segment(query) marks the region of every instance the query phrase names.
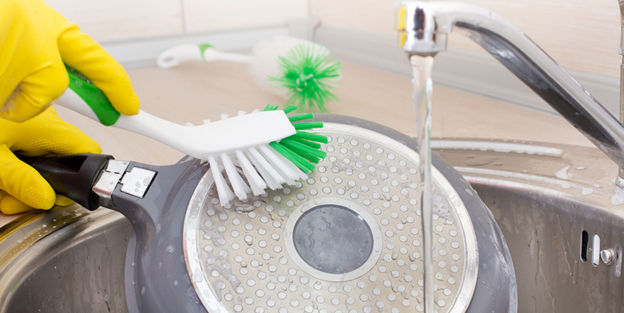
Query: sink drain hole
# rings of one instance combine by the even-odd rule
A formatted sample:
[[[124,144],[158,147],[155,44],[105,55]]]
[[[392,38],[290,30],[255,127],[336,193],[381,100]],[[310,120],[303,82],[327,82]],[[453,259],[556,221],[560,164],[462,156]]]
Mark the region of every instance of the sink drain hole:
[[[587,258],[589,246],[588,247],[589,237],[587,231],[583,230],[582,233],[581,240],[581,244],[580,257],[582,262],[586,262],[587,260]]]

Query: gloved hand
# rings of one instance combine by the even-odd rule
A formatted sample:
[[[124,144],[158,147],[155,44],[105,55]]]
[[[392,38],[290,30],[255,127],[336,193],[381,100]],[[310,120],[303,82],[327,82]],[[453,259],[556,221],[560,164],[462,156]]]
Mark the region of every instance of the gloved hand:
[[[14,121],[24,121],[40,113],[64,92],[68,86],[68,77],[63,62],[79,71],[104,92],[118,112],[128,115],[138,114],[139,102],[125,70],[95,41],[41,0],[0,0],[0,117]]]
[[[33,118],[21,123],[0,119],[0,211],[5,214],[15,214],[27,211],[32,208],[49,210],[54,204],[61,205],[68,205],[72,201],[62,196],[57,196],[52,188],[38,172],[18,159],[12,152],[17,151],[26,156],[40,156],[49,154],[62,155],[81,153],[101,153],[101,148],[97,143],[75,127],[62,120],[57,114],[54,108],[49,108],[40,114]]]
[[[47,182],[33,169],[16,158],[12,151],[20,151],[23,155],[34,156],[50,154],[99,153],[101,149],[98,144],[80,131],[59,118],[54,109],[47,109],[68,87],[69,80],[64,63],[74,68],[89,78],[91,82],[104,92],[118,112],[128,115],[138,114],[139,102],[125,70],[97,43],[41,0],[0,0],[0,212],[7,214],[17,214],[34,208],[49,209],[55,204],[66,205],[72,202],[68,198],[56,195]]]

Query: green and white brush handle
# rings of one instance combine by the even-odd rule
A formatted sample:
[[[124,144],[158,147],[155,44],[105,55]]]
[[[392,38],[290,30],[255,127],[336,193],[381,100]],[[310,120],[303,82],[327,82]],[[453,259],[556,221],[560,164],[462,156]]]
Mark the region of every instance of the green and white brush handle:
[[[227,61],[241,63],[251,64],[253,60],[253,56],[236,53],[225,52],[216,49],[212,46],[208,44],[201,44],[197,45],[191,44],[184,44],[171,47],[161,53],[157,59],[157,64],[160,68],[167,69],[174,67],[187,62],[202,61],[208,63],[215,61]]]
[[[120,128],[149,137],[172,147],[196,158],[205,159],[209,155],[230,151],[257,144],[267,143],[287,137],[297,132],[283,111],[271,111],[244,115],[198,126],[190,126],[180,125],[157,117],[141,110],[137,115],[124,115],[117,112],[99,89],[70,73],[70,85],[66,92],[57,100],[58,104],[71,109],[105,125]]]
[[[304,172],[310,173],[314,168],[313,163],[318,163],[326,154],[320,150],[320,143],[327,143],[327,138],[314,134],[305,132],[305,130],[322,127],[322,123],[314,122],[299,122],[313,117],[309,115],[301,115],[289,117],[285,114],[295,109],[281,111],[275,106],[266,106],[265,111],[248,114],[240,112],[238,116],[230,118],[224,116],[222,120],[197,126],[180,125],[157,117],[143,111],[135,115],[122,115],[114,109],[102,91],[92,84],[81,74],[68,69],[70,80],[69,89],[57,100],[57,104],[64,106],[107,126],[112,126],[134,132],[156,140],[184,153],[209,162],[213,173],[222,205],[227,205],[235,196],[242,200],[246,200],[249,193],[256,195],[263,194],[266,188],[276,189],[281,188],[284,183],[291,185],[297,180],[308,178]],[[221,173],[220,164],[224,167],[232,187],[231,190]],[[236,164],[242,168],[247,181],[243,180],[236,169]]]

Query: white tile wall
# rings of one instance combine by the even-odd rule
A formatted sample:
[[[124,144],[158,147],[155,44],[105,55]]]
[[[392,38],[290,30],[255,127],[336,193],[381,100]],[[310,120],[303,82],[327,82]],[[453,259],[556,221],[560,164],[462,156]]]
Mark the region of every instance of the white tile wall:
[[[117,0],[95,1],[55,0],[43,0],[71,21],[79,25],[83,31],[89,34],[98,41],[114,41],[121,40],[220,30],[239,29],[262,26],[282,25],[289,19],[308,17],[308,0],[240,0],[236,1],[220,0]]]
[[[186,31],[191,32],[207,31],[229,29],[237,29],[258,26],[283,24],[286,20],[308,16],[308,0],[239,0],[235,1],[219,0],[182,0],[184,8],[184,18]]]
[[[396,0],[240,0],[236,1],[220,0],[116,0],[100,1],[44,0],[96,39],[102,42],[190,33],[236,29],[283,24],[286,20],[310,16],[320,19],[322,23],[391,36],[395,36],[393,29],[393,7]],[[483,6],[506,17],[523,30],[565,68],[610,77],[619,77],[620,56],[617,52],[620,38],[618,5],[616,0],[534,0],[512,1],[488,0],[462,0]],[[479,47],[461,36],[451,36],[450,45],[480,51]]]
[[[114,41],[128,39],[180,34],[183,30],[182,11],[181,0],[118,0],[96,1],[54,0],[43,0],[70,20],[80,26],[82,30],[98,41]]]

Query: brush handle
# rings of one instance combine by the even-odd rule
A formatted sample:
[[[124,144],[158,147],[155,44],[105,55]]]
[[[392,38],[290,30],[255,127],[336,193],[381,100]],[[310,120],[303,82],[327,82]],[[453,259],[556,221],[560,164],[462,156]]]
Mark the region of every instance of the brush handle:
[[[171,47],[162,52],[157,59],[157,64],[160,68],[167,69],[172,68],[184,63],[198,61],[202,61],[207,63],[215,61],[225,61],[250,64],[254,57],[237,53],[232,53],[220,51],[208,44],[202,44],[198,45],[190,44],[184,44]]]
[[[57,101],[58,104],[77,112],[89,118],[106,126],[112,126],[139,134],[156,140],[185,153],[189,153],[187,146],[179,139],[184,137],[185,127],[181,125],[159,118],[141,110],[135,115],[128,115],[120,114],[112,105],[104,93],[97,87],[91,83],[81,74],[68,66],[67,70],[70,80],[69,88],[64,93]]]
[[[134,115],[128,115],[120,114],[111,107],[99,107],[100,101],[87,97],[83,98],[79,93],[72,89],[67,89],[63,95],[57,100],[57,104],[70,109],[106,126],[111,126],[129,131],[155,140],[186,154],[198,157],[199,154],[195,151],[192,141],[186,139],[193,138],[193,131],[191,128],[168,121],[152,115],[144,111],[140,110],[138,114]]]
[[[193,157],[203,159],[210,155],[214,155],[266,144],[295,134],[296,130],[284,112],[280,110],[273,110],[251,114],[244,114],[207,124],[195,126],[180,125],[154,116],[142,111],[135,115],[126,115],[118,113],[112,106],[102,91],[92,84],[85,78],[75,74],[74,70],[68,69],[71,81],[70,86],[56,102],[105,125],[123,129],[151,138]]]
[[[76,70],[70,67],[66,67],[69,78],[69,84],[68,88],[62,96],[57,101],[57,103],[101,123],[106,126],[111,126],[118,122],[121,115],[112,105],[102,90],[94,85],[83,75]]]
[[[221,61],[225,61],[241,63],[250,64],[254,58],[252,56],[244,55],[243,54],[226,52],[217,50],[213,48],[209,48],[204,50],[202,54],[204,62]]]

